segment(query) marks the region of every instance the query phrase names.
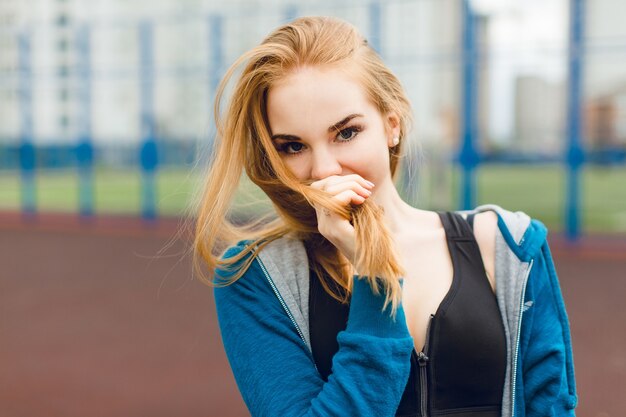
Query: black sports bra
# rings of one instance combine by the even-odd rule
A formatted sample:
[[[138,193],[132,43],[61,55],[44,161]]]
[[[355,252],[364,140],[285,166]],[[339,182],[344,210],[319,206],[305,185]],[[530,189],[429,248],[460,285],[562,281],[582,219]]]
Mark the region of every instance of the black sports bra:
[[[411,357],[411,371],[396,416],[426,417],[432,415],[444,415],[448,417],[500,417],[506,366],[506,339],[497,301],[488,281],[480,252],[472,230],[473,216],[465,220],[455,212],[440,212],[454,269],[451,287],[434,315],[430,316],[425,345],[422,352],[413,351]],[[313,356],[321,376],[326,380],[332,371],[332,358],[338,349],[337,334],[346,328],[350,305],[342,304],[326,293],[316,275],[310,270],[309,312],[310,333]]]

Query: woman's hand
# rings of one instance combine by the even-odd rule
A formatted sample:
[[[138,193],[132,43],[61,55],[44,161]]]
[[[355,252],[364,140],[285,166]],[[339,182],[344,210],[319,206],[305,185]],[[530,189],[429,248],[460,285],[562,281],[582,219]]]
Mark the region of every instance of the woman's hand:
[[[332,198],[342,205],[347,206],[351,204],[360,205],[371,195],[374,184],[366,180],[357,174],[352,174],[343,176],[333,175],[312,183],[311,187],[324,191],[332,195]],[[317,215],[318,225],[318,229],[321,234],[340,250],[345,257],[354,265],[355,259],[355,233],[354,228],[349,220],[332,211],[322,207],[315,207]]]

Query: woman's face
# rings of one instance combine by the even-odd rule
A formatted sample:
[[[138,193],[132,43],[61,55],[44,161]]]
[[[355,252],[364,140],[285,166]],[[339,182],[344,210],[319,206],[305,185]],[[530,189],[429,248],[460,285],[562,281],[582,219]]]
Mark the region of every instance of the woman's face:
[[[393,138],[399,135],[398,117],[391,113],[383,117],[377,109],[367,98],[361,85],[347,74],[339,70],[307,67],[298,69],[268,91],[267,112],[274,146],[289,170],[301,181],[316,181],[332,175],[358,174],[367,180],[379,184],[391,177],[389,165],[389,147]]]

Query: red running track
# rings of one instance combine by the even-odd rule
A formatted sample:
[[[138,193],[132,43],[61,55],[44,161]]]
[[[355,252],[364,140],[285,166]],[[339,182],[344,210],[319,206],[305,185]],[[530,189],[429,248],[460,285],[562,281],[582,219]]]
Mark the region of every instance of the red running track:
[[[98,219],[84,226],[65,216],[46,216],[37,222],[23,223],[17,215],[4,213],[0,220],[0,417],[169,416],[210,416],[223,417],[248,415],[238,393],[224,354],[216,321],[211,289],[192,278],[186,243],[181,239],[170,240],[179,222],[175,219],[148,225],[131,219]],[[555,237],[551,242],[571,323],[578,388],[580,399],[577,415],[585,417],[626,417],[626,267],[626,240],[597,238],[587,240],[574,247]]]

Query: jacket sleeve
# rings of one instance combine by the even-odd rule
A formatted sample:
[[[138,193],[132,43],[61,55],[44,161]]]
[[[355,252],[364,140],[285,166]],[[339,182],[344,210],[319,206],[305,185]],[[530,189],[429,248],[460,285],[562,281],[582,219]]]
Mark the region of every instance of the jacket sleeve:
[[[540,254],[535,259],[527,287],[523,317],[522,333],[528,336],[520,341],[523,351],[521,367],[523,383],[524,403],[524,412],[518,409],[517,415],[530,417],[549,416],[574,416],[577,399],[569,323],[560,287],[548,245],[544,242]]]
[[[366,281],[355,279],[347,328],[338,334],[339,349],[333,359],[332,372],[326,383],[321,377],[316,368],[310,352],[271,287],[256,258],[241,278],[228,286],[215,288],[214,295],[223,344],[237,384],[250,413],[254,416],[394,416],[408,378],[413,341],[407,329],[403,309],[398,309],[395,321],[390,318],[388,309],[382,313],[383,297],[374,295]],[[239,250],[231,247],[225,256],[232,256]],[[219,277],[228,278],[225,274],[216,271]]]

